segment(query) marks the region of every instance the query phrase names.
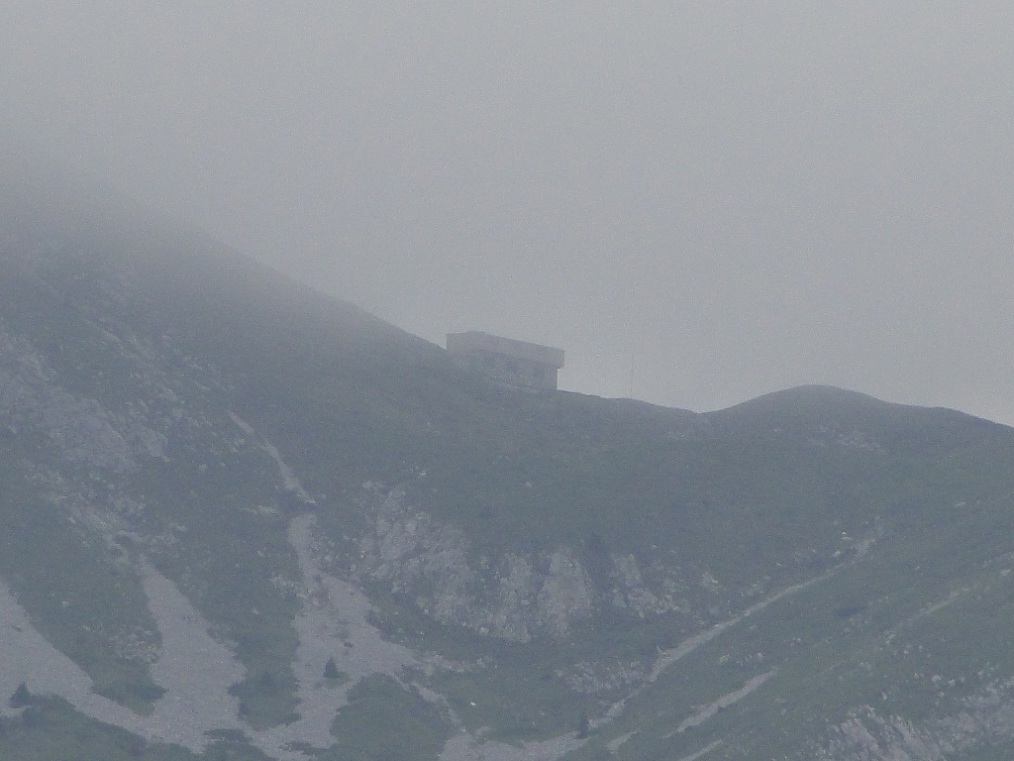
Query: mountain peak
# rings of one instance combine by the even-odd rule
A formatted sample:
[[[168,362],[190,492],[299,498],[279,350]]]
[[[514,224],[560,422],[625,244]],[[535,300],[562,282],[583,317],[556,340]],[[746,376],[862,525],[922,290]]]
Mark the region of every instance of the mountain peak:
[[[1009,651],[1014,431],[953,412],[889,404],[855,392],[815,385],[778,392],[717,412],[697,414],[575,394],[509,392],[455,367],[445,352],[342,302],[309,291],[205,238],[121,211],[114,220],[85,203],[68,215],[14,193],[0,211],[0,685],[15,700],[0,706],[0,756],[54,761],[68,756],[271,759],[388,757],[427,761],[485,758],[752,758],[888,759],[934,743],[993,750],[1014,737],[1014,662]]]

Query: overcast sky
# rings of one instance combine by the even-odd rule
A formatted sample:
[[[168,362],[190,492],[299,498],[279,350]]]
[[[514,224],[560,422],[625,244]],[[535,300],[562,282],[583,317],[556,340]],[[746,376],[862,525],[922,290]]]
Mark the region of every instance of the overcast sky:
[[[824,382],[903,402],[949,406],[1013,424],[1014,246],[1014,4],[999,2],[588,2],[139,2],[4,2],[0,6],[0,98],[2,118],[149,204],[201,226],[226,242],[436,343],[449,331],[476,329],[558,346],[568,352],[561,387],[608,396],[634,397],[697,410],[720,408],[775,389]]]

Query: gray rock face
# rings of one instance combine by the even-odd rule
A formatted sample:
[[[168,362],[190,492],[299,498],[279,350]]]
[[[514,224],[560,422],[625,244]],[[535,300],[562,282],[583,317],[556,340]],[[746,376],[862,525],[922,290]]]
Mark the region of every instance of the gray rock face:
[[[549,554],[547,571],[536,599],[537,607],[539,611],[540,623],[553,634],[560,636],[566,633],[570,622],[590,616],[593,611],[593,592],[590,578],[569,548],[561,547]]]
[[[973,749],[982,747],[1014,735],[1014,679],[989,685],[978,693],[963,700],[959,712],[916,722],[897,716],[885,716],[869,705],[850,713],[847,719],[832,729],[826,746],[816,751],[814,757],[820,761],[947,761]]]
[[[46,359],[25,340],[7,333],[0,324],[0,375],[0,421],[13,430],[34,430],[44,432],[50,445],[63,461],[77,466],[103,468],[121,474],[133,470],[134,462],[129,439],[137,439],[152,447],[158,447],[159,435],[143,426],[115,425],[112,417],[96,400],[78,398],[63,389],[55,383],[55,372],[47,366]]]
[[[598,590],[573,548],[561,546],[549,551],[527,554],[507,552],[497,558],[475,560],[469,538],[456,527],[439,521],[408,503],[404,491],[366,483],[364,500],[371,518],[369,532],[358,540],[354,574],[359,578],[389,582],[392,593],[410,596],[422,612],[443,623],[464,626],[478,633],[516,642],[526,642],[539,635],[564,637],[575,623],[592,617],[603,605],[631,611],[641,616],[680,610],[680,602],[673,596],[675,573],[663,574],[669,586],[652,590],[644,580],[638,561],[631,554],[610,557],[612,590]]]

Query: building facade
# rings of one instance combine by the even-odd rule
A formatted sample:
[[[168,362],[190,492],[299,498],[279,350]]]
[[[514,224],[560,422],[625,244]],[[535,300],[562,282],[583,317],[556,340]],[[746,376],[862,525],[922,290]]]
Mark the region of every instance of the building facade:
[[[556,390],[558,370],[564,366],[564,354],[562,350],[523,341],[496,336],[476,331],[447,334],[447,350],[455,362],[462,368],[480,373],[496,381],[515,387],[548,390]]]

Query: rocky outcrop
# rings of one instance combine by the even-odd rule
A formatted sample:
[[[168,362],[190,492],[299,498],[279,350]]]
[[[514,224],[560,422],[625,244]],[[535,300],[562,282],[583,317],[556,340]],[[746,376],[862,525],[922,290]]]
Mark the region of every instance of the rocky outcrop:
[[[644,581],[644,571],[633,554],[613,555],[609,557],[609,589],[596,588],[576,549],[566,546],[526,554],[507,552],[496,558],[475,558],[470,540],[461,530],[411,506],[402,489],[388,489],[376,483],[366,483],[363,490],[362,504],[369,519],[369,529],[356,543],[356,556],[350,564],[355,579],[388,582],[392,593],[409,598],[424,613],[443,623],[464,626],[478,633],[517,642],[526,642],[539,635],[565,636],[575,623],[589,618],[606,606],[629,611],[641,617],[680,610],[685,601],[677,597],[680,585],[673,570],[650,568],[653,575],[662,579],[654,588]]]
[[[132,421],[115,421],[96,400],[73,396],[55,383],[55,372],[47,366],[45,359],[27,340],[8,334],[0,324],[0,378],[0,420],[12,434],[26,429],[44,433],[48,443],[63,462],[77,466],[106,469],[116,473],[126,473],[135,467],[132,443],[136,441],[158,452],[162,439],[157,433]]]
[[[846,720],[831,729],[826,746],[815,752],[813,757],[819,761],[942,761],[963,756],[974,749],[988,747],[996,742],[1014,737],[1014,679],[988,686],[976,694],[962,700],[958,711],[945,716],[914,722],[899,716],[885,716],[869,705],[850,713]]]

